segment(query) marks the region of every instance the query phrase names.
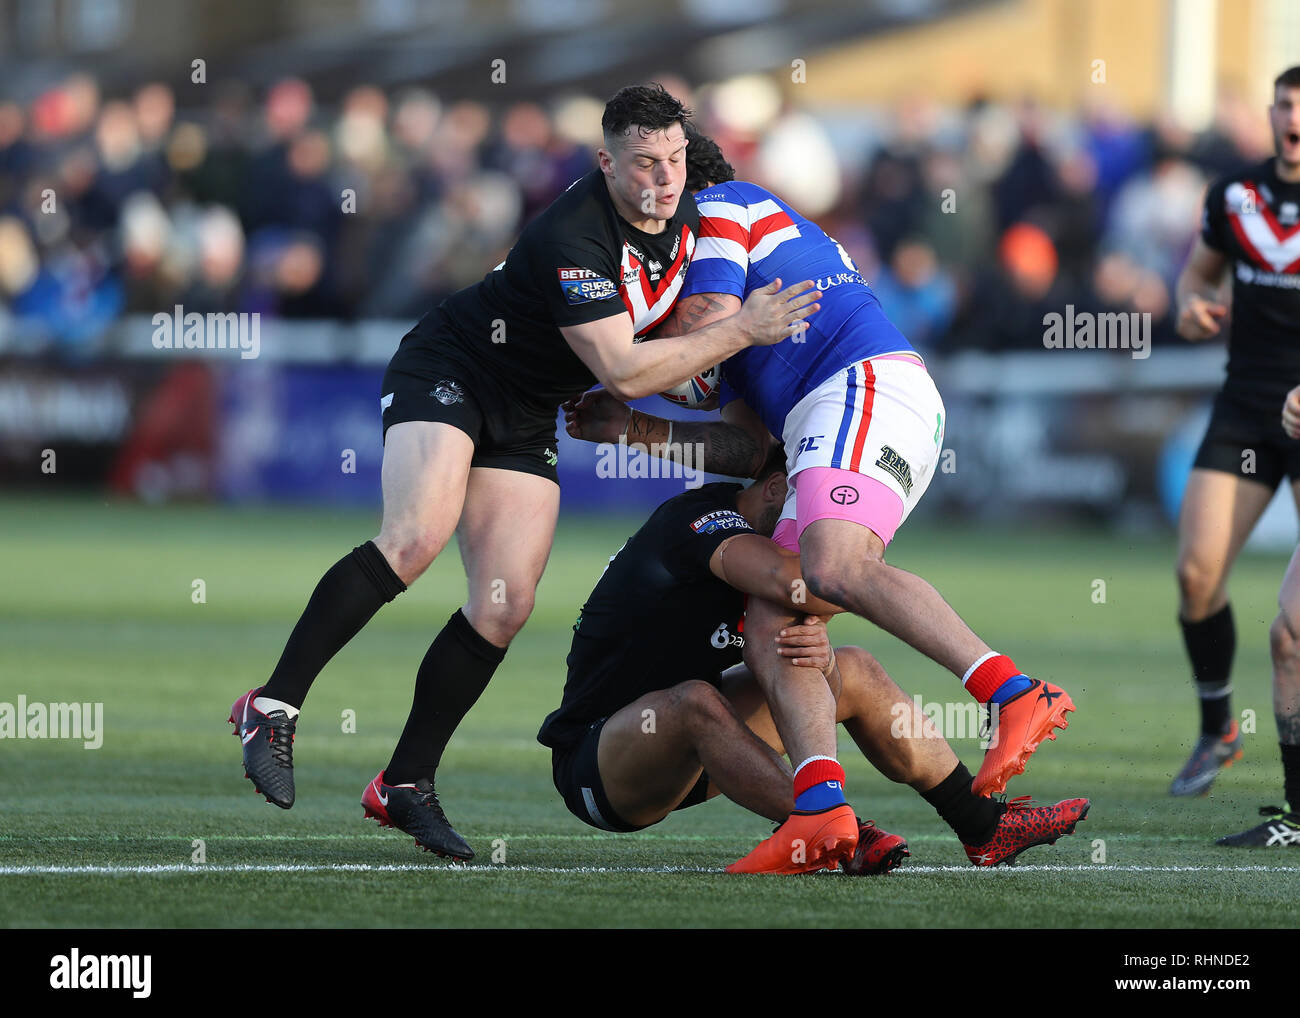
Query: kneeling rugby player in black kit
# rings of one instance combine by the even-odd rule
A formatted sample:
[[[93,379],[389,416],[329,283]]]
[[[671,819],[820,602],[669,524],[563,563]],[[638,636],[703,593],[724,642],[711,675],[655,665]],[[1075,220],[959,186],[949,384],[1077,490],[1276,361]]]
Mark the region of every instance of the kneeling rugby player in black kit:
[[[887,777],[915,788],[954,830],[974,865],[1009,863],[1023,850],[1070,833],[1088,811],[1088,799],[1071,799],[1043,808],[978,796],[971,791],[972,776],[914,702],[900,691],[873,656],[856,647],[830,648],[822,618],[840,610],[803,592],[798,558],[769,540],[787,495],[783,452],[778,448],[752,485],[709,484],[666,501],[613,558],[584,606],[574,629],[563,700],[539,731],[539,741],[553,750],[553,780],[568,809],[581,821],[605,831],[638,831],[720,793],[779,825],[793,812],[792,774],[764,695],[745,663],[744,612],[746,595],[767,598],[808,614],[807,625],[789,627],[779,641],[783,659],[822,671],[837,701],[837,717],[871,763]],[[860,820],[857,849],[844,868],[851,873],[886,873],[909,854],[905,840]],[[785,861],[763,872],[802,873],[814,869],[796,848]]]

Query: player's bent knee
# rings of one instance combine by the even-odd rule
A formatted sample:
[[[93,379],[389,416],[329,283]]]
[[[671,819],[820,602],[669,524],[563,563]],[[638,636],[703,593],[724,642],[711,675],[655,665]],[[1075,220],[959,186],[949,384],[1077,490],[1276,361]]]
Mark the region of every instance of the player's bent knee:
[[[825,567],[818,565],[811,568],[804,564],[803,573],[808,589],[814,596],[837,605],[844,606],[848,603],[855,603],[857,599],[852,596],[849,587],[839,569],[833,566]]]
[[[1271,624],[1269,632],[1270,650],[1274,662],[1292,662],[1296,657],[1299,648],[1296,629],[1284,613],[1279,613]]]
[[[534,607],[534,597],[531,593],[511,596],[508,585],[497,595],[490,591],[485,597],[473,599],[469,606],[469,618],[476,631],[490,642],[503,646],[509,643],[525,625]]]
[[[1199,612],[1209,605],[1222,579],[1217,570],[1207,567],[1198,558],[1188,555],[1179,558],[1175,571],[1178,588],[1184,602],[1195,607]]]
[[[846,646],[834,649],[842,688],[836,700],[851,710],[859,710],[887,699],[892,702],[903,696],[901,690],[874,656],[860,647]]]
[[[875,684],[888,679],[888,675],[874,656],[860,647],[853,646],[835,647],[835,656],[846,683],[853,681],[869,684]]]
[[[395,573],[408,585],[424,573],[442,550],[442,543],[427,534],[419,533],[404,534],[381,531],[373,542],[387,560]]]
[[[715,728],[720,722],[724,723],[734,716],[728,703],[722,693],[710,683],[700,680],[690,680],[671,687],[669,701],[670,709],[679,715],[688,725]]]

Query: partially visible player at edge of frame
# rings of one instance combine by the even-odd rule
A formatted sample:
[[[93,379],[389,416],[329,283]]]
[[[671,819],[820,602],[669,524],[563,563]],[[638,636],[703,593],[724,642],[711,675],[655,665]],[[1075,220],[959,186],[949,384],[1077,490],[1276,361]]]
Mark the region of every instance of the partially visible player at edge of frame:
[[[804,619],[780,632],[778,654],[793,665],[818,669],[835,695],[836,722],[844,726],[867,758],[887,778],[913,787],[954,831],[974,866],[1009,864],[1025,849],[1071,834],[1090,806],[1082,797],[1039,807],[974,794],[969,773],[917,704],[900,690],[871,655],[857,647],[831,648],[821,616],[839,609],[801,593],[798,555],[769,540],[788,495],[783,451],[777,446],[750,486],[716,482],[665,501],[611,559],[575,623],[562,702],[543,724],[537,739],[552,749],[554,783],[570,812],[589,826],[616,832],[638,831],[719,794],[780,824],[793,810],[792,773],[760,683],[740,660],[753,648],[743,620],[746,598],[768,598]],[[894,869],[908,852],[904,838],[857,819],[857,849],[840,863],[850,875],[872,875]],[[801,873],[825,866],[793,851],[763,873]],[[728,872],[749,872],[734,864]]]
[[[1177,282],[1177,332],[1189,341],[1204,341],[1227,333],[1229,355],[1224,386],[1217,396],[1181,502],[1177,567],[1180,624],[1200,704],[1201,732],[1188,759],[1171,784],[1170,795],[1206,794],[1222,768],[1241,757],[1243,740],[1231,709],[1231,669],[1237,637],[1226,585],[1233,563],[1285,475],[1300,506],[1300,442],[1279,429],[1278,410],[1300,379],[1300,68],[1284,70],[1274,81],[1274,100],[1268,111],[1276,157],[1213,182],[1206,195],[1201,233]],[[1281,586],[1281,610],[1270,627],[1276,714],[1287,803],[1300,807],[1300,618],[1293,564]],[[1219,841],[1231,845],[1268,844],[1267,823]],[[1231,303],[1220,299],[1224,275],[1231,268]],[[1270,815],[1288,814],[1290,810],[1268,807]]]
[[[781,290],[778,280],[708,332],[642,345],[633,340],[662,322],[676,298],[697,241],[698,219],[693,201],[680,202],[685,186],[685,125],[692,112],[658,85],[623,88],[605,106],[599,168],[576,182],[525,228],[504,261],[479,282],[447,298],[404,337],[384,376],[380,403],[385,440],[382,468],[383,520],[379,534],[340,559],[319,581],[268,682],[238,698],[229,717],[242,741],[245,772],[268,801],[287,809],[294,803],[292,744],[298,711],[319,671],[379,610],[421,576],[456,530],[468,582],[468,599],[434,639],[417,671],[412,709],[393,756],[362,794],[366,813],[413,836],[418,844],[441,855],[470,860],[474,852],[447,820],[434,789],[435,774],[448,739],[483,691],[533,607],[535,590],[551,548],[558,511],[555,422],[558,405],[599,382],[626,400],[659,392],[753,343],[777,343],[818,307],[810,281]]]
[[[1278,596],[1279,614],[1272,624],[1271,639],[1273,670],[1273,702],[1283,764],[1283,806],[1268,805],[1258,808],[1263,822],[1249,829],[1217,839],[1217,844],[1233,847],[1300,847],[1300,645],[1295,634],[1300,633],[1300,547],[1296,548],[1287,567]],[[1289,392],[1283,405],[1282,428],[1291,440],[1300,439],[1300,385]]]
[[[808,590],[871,621],[953,672],[980,703],[989,704],[998,730],[972,786],[980,794],[1001,792],[1044,738],[1054,739],[1075,705],[1063,688],[1024,675],[1008,656],[990,650],[926,580],[884,563],[884,550],[929,485],[942,443],[944,407],[922,360],[892,324],[843,247],[773,194],[752,183],[738,182],[715,143],[689,128],[688,180],[701,214],[701,239],[677,305],[665,325],[665,334],[703,328],[736,311],[745,296],[795,267],[819,281],[822,309],[803,334],[765,352],[739,352],[722,365],[722,421],[672,426],[676,444],[702,443],[706,470],[736,476],[752,476],[779,435],[787,452],[791,492],[774,535],[777,544],[799,552]],[[833,696],[815,669],[755,667],[795,767],[795,813],[756,853],[779,859],[786,844],[828,824],[847,831],[854,817],[843,796],[843,771],[837,762]],[[566,407],[566,427],[572,436],[610,442],[620,434],[668,453],[666,420],[629,410],[611,393],[590,393]],[[771,643],[763,634],[788,623],[788,612],[758,600],[750,605],[748,624],[761,652]]]

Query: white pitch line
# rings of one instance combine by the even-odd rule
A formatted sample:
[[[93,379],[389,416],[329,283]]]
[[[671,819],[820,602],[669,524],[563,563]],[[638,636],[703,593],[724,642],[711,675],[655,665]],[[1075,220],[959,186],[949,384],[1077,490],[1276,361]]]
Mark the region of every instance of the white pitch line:
[[[735,835],[695,835],[642,831],[629,840],[626,835],[609,832],[571,833],[477,834],[472,836],[480,839],[497,838],[507,841],[571,841],[631,843],[635,841],[685,842],[727,845],[736,844]],[[364,833],[286,834],[248,834],[236,835],[214,834],[203,835],[204,841],[243,842],[281,842],[380,841],[392,837],[376,827]],[[12,843],[48,843],[63,842],[86,843],[127,842],[133,843],[190,841],[193,835],[130,835],[108,834],[88,836],[62,835],[24,835],[2,834],[0,838],[0,845]],[[1125,843],[1158,841],[1205,845],[1205,838],[1195,836],[1126,834],[1115,837],[1115,841]],[[908,835],[907,842],[953,842],[954,834]]]
[[[133,866],[111,865],[36,865],[0,866],[0,876],[45,875],[147,875],[229,873],[355,873],[359,872],[488,873],[502,872],[588,875],[601,874],[720,874],[722,870],[693,867],[554,867],[525,865],[395,864],[337,864],[150,864]],[[893,872],[900,875],[917,874],[996,872],[1006,874],[1029,873],[1178,873],[1201,872],[1239,873],[1269,873],[1300,872],[1299,867],[1243,866],[1209,866],[1077,865],[1042,864],[1007,867],[985,868],[956,865],[906,865]]]

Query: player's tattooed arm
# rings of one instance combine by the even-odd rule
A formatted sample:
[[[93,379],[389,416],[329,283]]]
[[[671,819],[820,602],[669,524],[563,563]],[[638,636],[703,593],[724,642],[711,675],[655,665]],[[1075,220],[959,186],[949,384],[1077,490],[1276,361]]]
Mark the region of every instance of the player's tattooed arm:
[[[725,421],[688,422],[668,420],[633,410],[627,428],[627,444],[646,448],[651,454],[682,462],[687,447],[694,447],[692,464],[708,472],[737,477],[754,477],[763,466],[771,446],[770,440],[761,444],[747,428]]]
[[[757,414],[741,400],[733,399],[722,409],[722,421],[694,422],[672,422],[672,441],[667,448],[679,458],[685,446],[692,445],[698,450],[694,463],[708,472],[737,477],[754,477],[764,466],[776,443]],[[667,421],[654,429],[655,436],[665,434],[657,441],[666,442]],[[633,418],[642,416],[637,412]]]
[[[698,293],[678,300],[662,323],[649,333],[646,338],[686,335],[735,313],[736,308],[734,297],[731,302],[724,302],[721,294],[709,293]]]
[[[742,428],[721,420],[721,422],[673,422],[673,444],[678,446],[677,457],[682,456],[681,449],[690,445],[702,451],[702,458],[695,461],[707,472],[736,477],[753,477],[762,467],[767,457],[768,446],[759,444],[751,433]]]
[[[572,437],[597,443],[616,443],[623,440],[662,458],[683,462],[685,447],[690,446],[702,452],[702,458],[694,453],[690,465],[715,473],[737,477],[752,477],[762,468],[775,443],[758,417],[738,399],[724,407],[722,421],[687,422],[672,421],[629,408],[605,391],[593,391],[563,405],[567,433]]]

